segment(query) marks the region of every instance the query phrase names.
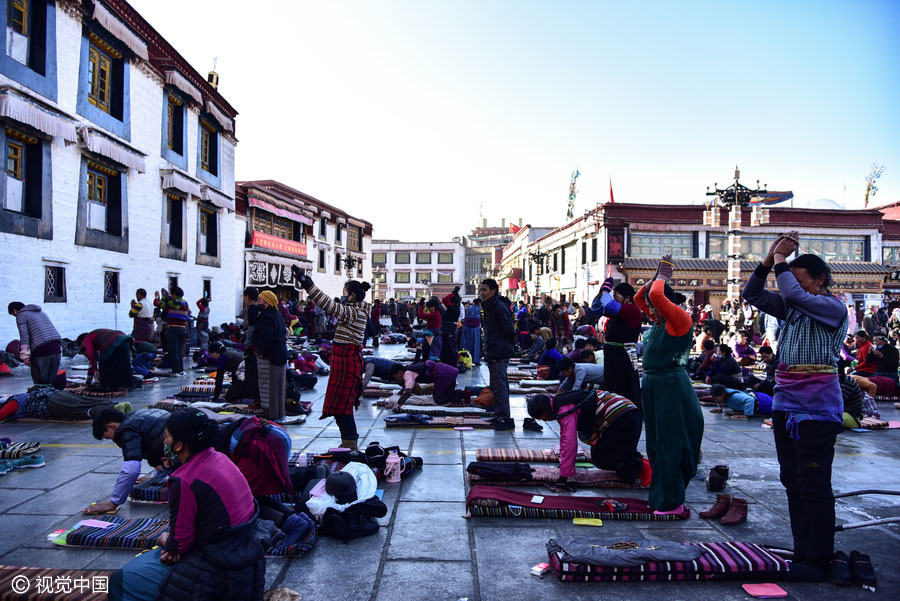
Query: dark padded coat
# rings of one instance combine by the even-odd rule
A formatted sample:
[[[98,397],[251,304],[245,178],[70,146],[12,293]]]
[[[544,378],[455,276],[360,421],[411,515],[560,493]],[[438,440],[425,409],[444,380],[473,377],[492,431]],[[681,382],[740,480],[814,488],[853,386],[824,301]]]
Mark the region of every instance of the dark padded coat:
[[[172,414],[167,411],[159,409],[141,409],[128,414],[114,433],[113,442],[122,449],[124,461],[140,461],[144,459],[152,466],[159,466],[162,461],[165,424]]]
[[[247,522],[232,528],[218,530],[214,541],[198,541],[190,551],[181,557],[160,585],[156,601],[261,601],[264,595],[266,567],[265,553],[276,541],[280,534],[272,522],[258,519],[258,512]]]
[[[489,360],[508,359],[513,353],[516,336],[513,324],[513,318],[509,306],[509,301],[503,297],[497,295],[484,302],[482,308],[484,317],[482,323],[485,339],[485,358]]]
[[[253,343],[258,355],[276,365],[284,365],[287,361],[286,338],[286,327],[283,319],[278,309],[274,307],[267,307],[262,312],[254,325],[253,336]]]

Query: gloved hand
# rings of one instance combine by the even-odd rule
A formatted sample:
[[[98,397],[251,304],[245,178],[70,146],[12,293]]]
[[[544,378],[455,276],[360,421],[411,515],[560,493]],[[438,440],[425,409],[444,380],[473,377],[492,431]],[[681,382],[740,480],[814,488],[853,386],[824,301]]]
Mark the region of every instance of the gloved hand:
[[[657,278],[666,282],[672,278],[674,271],[674,265],[671,255],[664,255],[660,261],[657,271]]]
[[[294,277],[300,284],[303,289],[307,291],[312,287],[313,283],[312,279],[308,274],[306,270],[302,269],[295,265],[291,266],[292,273]]]
[[[608,277],[603,283],[600,290],[601,294],[611,292],[613,288],[614,279],[612,277]]]

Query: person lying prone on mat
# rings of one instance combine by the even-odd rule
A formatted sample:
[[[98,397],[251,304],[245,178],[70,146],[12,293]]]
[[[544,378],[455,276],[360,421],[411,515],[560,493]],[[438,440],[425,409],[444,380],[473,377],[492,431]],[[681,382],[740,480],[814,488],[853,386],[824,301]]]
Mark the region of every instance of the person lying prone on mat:
[[[163,446],[165,424],[172,413],[159,409],[141,409],[126,415],[122,412],[114,409],[104,409],[94,417],[92,428],[93,437],[98,440],[111,440],[122,449],[123,464],[118,476],[112,493],[109,499],[91,505],[81,510],[86,514],[114,513],[128,498],[141,472],[141,463],[144,459],[160,473],[173,465],[165,458]]]
[[[442,363],[429,360],[422,363],[414,363],[405,367],[401,364],[397,364],[391,367],[391,375],[396,383],[404,387],[399,400],[398,406],[402,406],[410,396],[416,392],[416,386],[420,384],[434,384],[433,397],[436,403],[443,405],[450,403],[463,401],[468,402],[471,396],[468,390],[456,390],[456,380],[459,373],[458,368]]]
[[[731,416],[732,419],[745,420],[754,415],[770,416],[772,409],[772,397],[764,393],[758,392],[752,394],[726,387],[720,384],[714,384],[710,389],[710,396],[717,402],[717,407],[711,409],[711,413],[721,413],[724,407],[734,412]]]
[[[217,426],[201,412],[188,410],[171,414],[164,428],[165,453],[171,464],[181,464],[168,478],[169,531],[160,536],[156,549],[138,556],[114,574],[110,580],[109,599],[142,601],[183,599],[261,601],[265,582],[265,553],[279,534],[270,521],[259,518],[259,512],[247,482],[229,458],[212,447],[217,435]]]
[[[624,482],[632,484],[639,480],[642,486],[649,485],[651,473],[649,462],[636,450],[642,428],[641,413],[629,399],[606,391],[578,390],[551,397],[544,394],[529,396],[527,403],[528,414],[534,419],[559,422],[560,432],[560,479],[554,484],[547,487],[554,492],[572,492],[567,479],[575,474],[576,457],[579,452],[579,439],[590,446],[590,460],[597,468],[615,471]]]

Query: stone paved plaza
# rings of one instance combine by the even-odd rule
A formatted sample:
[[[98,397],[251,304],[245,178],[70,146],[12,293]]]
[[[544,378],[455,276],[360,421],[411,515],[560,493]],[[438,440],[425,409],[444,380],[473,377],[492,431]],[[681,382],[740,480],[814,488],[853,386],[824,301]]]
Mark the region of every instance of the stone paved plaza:
[[[516,394],[511,400],[518,429],[512,432],[396,429],[384,429],[384,411],[365,398],[357,415],[361,448],[371,441],[398,446],[424,459],[424,469],[399,484],[381,484],[389,510],[377,535],[346,544],[323,538],[305,558],[268,561],[268,585],[285,586],[302,593],[304,601],[454,601],[465,597],[471,601],[617,598],[622,599],[747,599],[738,582],[672,583],[560,583],[548,575],[543,580],[529,575],[530,567],[547,559],[545,545],[550,538],[578,535],[596,537],[628,536],[689,542],[736,540],[791,547],[785,495],[779,481],[771,430],[762,429],[760,421],[739,422],[704,411],[706,419],[701,472],[716,464],[728,464],[732,473],[726,492],[749,500],[748,522],[731,528],[697,518],[697,513],[710,506],[715,497],[698,478],[687,489],[687,503],[693,514],[690,520],[675,522],[605,522],[602,528],[576,527],[568,520],[465,519],[466,465],[474,459],[475,449],[487,447],[546,449],[558,443],[558,431],[547,426],[542,434],[521,430],[525,397]],[[136,554],[130,551],[59,548],[47,541],[47,534],[81,520],[80,509],[93,501],[105,499],[111,491],[121,464],[121,451],[110,442],[95,441],[86,425],[23,423],[0,424],[0,436],[43,443],[44,468],[12,471],[0,479],[0,564],[81,569],[119,568]],[[833,483],[836,493],[871,488],[900,490],[900,429],[868,433],[847,432],[838,437]],[[870,553],[879,578],[877,598],[895,598],[900,582],[900,525],[856,529],[836,535],[836,549],[857,550]],[[321,377],[315,390],[302,393],[316,404],[307,424],[289,427],[295,450],[322,451],[341,443],[334,420],[318,420],[328,377]],[[900,515],[898,497],[866,495],[837,501],[839,524]],[[780,583],[794,599],[866,599],[874,596],[856,586],[842,589],[830,583]],[[175,392],[194,377],[191,371],[184,378],[168,379],[127,396],[137,409]],[[119,510],[120,517],[166,516],[167,507],[129,504]],[[26,371],[16,371],[20,376],[0,380],[0,393],[20,392],[30,384]],[[488,370],[483,366],[460,377],[460,385],[485,384]],[[646,491],[594,490],[577,494],[646,497]],[[882,402],[882,419],[900,419],[900,412]],[[377,353],[388,357],[402,351],[402,346],[383,345]]]

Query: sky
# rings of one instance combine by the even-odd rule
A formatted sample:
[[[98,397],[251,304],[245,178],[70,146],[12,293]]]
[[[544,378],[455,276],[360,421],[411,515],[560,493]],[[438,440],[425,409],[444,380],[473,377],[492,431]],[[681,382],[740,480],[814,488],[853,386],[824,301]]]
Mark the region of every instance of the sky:
[[[233,0],[130,0],[137,10],[202,74],[217,60],[221,93],[238,111],[236,165],[237,180],[275,179],[373,223],[375,237],[413,241],[444,240],[467,234],[484,219],[554,227],[565,224],[569,179],[574,169],[580,170],[575,215],[609,200],[611,180],[616,202],[693,203],[705,201],[706,186],[727,185],[739,164],[743,183],[753,186],[758,179],[772,190],[793,190],[798,206],[826,197],[849,209],[862,209],[867,175],[873,163],[886,167],[871,206],[900,200],[900,5],[897,1],[611,2],[602,1],[466,0],[295,0],[240,2]]]

